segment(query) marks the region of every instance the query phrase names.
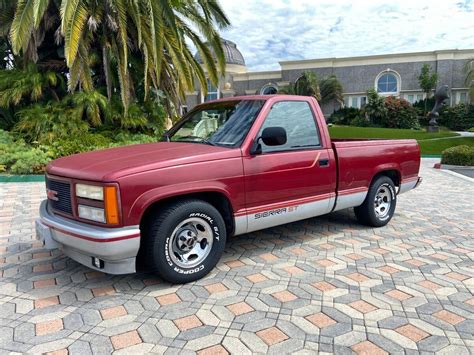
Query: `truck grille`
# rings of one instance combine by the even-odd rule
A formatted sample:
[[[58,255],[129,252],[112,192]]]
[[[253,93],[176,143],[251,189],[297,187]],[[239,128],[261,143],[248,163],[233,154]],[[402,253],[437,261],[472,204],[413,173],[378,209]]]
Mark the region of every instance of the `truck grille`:
[[[71,189],[70,183],[55,180],[51,180],[47,178],[46,181],[46,186],[48,190],[50,190],[53,196],[48,193],[48,199],[50,204],[53,209],[58,211],[72,215]]]

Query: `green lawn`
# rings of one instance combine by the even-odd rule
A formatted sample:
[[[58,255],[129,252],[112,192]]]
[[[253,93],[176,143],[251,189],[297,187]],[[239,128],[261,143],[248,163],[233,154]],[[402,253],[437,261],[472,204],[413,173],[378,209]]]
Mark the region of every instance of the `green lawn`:
[[[425,140],[419,141],[419,143],[422,154],[427,155],[439,155],[444,150],[451,147],[461,145],[465,145],[474,146],[474,137],[463,137],[461,138],[452,138],[437,140]]]
[[[366,127],[343,126],[333,126],[328,128],[332,138],[373,138],[396,139],[415,139],[419,140],[435,138],[450,137],[457,136],[458,134],[447,130],[436,133],[429,133],[424,130],[396,129]]]
[[[347,138],[372,138],[395,139],[415,139],[419,142],[422,155],[440,155],[443,150],[450,147],[460,145],[467,145],[474,146],[474,137],[465,137],[449,138],[458,136],[458,134],[447,130],[443,130],[437,133],[429,133],[424,130],[394,129],[366,127],[342,126],[333,126],[328,128],[332,138],[338,138],[342,139]],[[434,138],[447,138],[443,139],[430,140]]]

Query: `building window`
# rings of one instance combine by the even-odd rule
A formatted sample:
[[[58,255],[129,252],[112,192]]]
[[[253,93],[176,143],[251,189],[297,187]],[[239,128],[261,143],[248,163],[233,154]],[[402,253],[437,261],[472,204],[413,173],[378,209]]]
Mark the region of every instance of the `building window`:
[[[352,97],[351,100],[351,107],[358,107],[358,97],[354,96],[356,97]]]
[[[408,101],[409,103],[413,104],[419,101],[422,101],[423,99],[423,94],[415,93],[411,94],[406,94],[404,95],[404,99]]]
[[[278,90],[276,86],[272,84],[268,84],[264,86],[260,89],[260,94],[263,95],[272,95],[277,94]]]
[[[468,97],[467,92],[457,92],[455,96],[455,104],[464,104],[468,102]]]
[[[205,102],[209,101],[214,100],[219,98],[219,91],[218,87],[214,86],[209,78],[208,80],[207,78],[207,94],[204,99]]]
[[[367,96],[345,96],[344,99],[344,107],[355,108],[360,108],[366,104],[367,102]]]
[[[380,73],[379,73],[375,79],[374,87],[375,87],[377,92],[385,96],[393,95],[394,96],[398,96],[399,92],[401,88],[401,80],[400,76],[395,70],[388,69]]]
[[[395,75],[391,73],[384,73],[378,78],[377,83],[377,92],[382,93],[395,93],[398,91],[397,88],[398,84],[397,83],[397,79]]]

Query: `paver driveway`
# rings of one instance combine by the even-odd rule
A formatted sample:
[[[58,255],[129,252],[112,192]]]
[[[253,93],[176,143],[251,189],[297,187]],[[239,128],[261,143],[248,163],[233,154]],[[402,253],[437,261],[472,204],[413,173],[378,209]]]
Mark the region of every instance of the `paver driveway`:
[[[2,351],[31,352],[38,353],[59,350],[63,353],[106,353],[121,349],[126,353],[196,351],[204,353],[293,352],[298,350],[347,353],[424,352],[467,353],[474,348],[474,211],[474,184],[431,168],[433,162],[424,160],[422,174],[425,180],[419,189],[401,196],[395,217],[386,228],[373,229],[357,225],[350,210],[234,238],[228,243],[224,256],[217,269],[204,279],[192,284],[174,286],[161,281],[150,274],[111,276],[92,271],[63,256],[60,251],[46,252],[33,237],[33,221],[44,192],[42,183],[0,184],[0,318],[0,347]]]

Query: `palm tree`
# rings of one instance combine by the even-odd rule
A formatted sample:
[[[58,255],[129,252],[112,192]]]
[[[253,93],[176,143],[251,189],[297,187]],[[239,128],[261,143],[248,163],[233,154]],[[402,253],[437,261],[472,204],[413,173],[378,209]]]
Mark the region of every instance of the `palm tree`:
[[[307,96],[312,96],[321,104],[323,104],[335,100],[341,105],[343,101],[343,91],[342,84],[337,79],[335,75],[330,76],[319,80],[314,72],[307,71],[302,74],[294,83],[280,89],[279,92],[285,94],[289,94]]]
[[[195,77],[199,80],[201,87],[206,88],[206,75],[202,67],[194,58],[186,41],[190,41],[196,47],[202,58],[208,75],[212,82],[217,83],[219,72],[223,73],[225,69],[225,59],[218,30],[229,25],[229,21],[216,0],[177,1],[173,0],[123,0],[105,1],[83,0],[18,0],[9,32],[14,54],[34,52],[45,28],[54,22],[54,13],[60,17],[60,23],[57,30],[64,41],[64,55],[69,71],[68,90],[73,91],[79,88],[86,91],[93,90],[97,66],[89,54],[99,48],[102,55],[94,57],[102,62],[102,71],[106,84],[109,101],[113,91],[112,69],[116,69],[119,89],[125,112],[134,96],[134,82],[130,75],[130,58],[139,55],[144,63],[142,77],[146,99],[149,93],[149,87],[160,88],[176,103],[183,99],[185,91],[193,89]],[[214,60],[209,47],[216,53],[217,65]],[[35,60],[35,56],[31,54],[30,59]]]

